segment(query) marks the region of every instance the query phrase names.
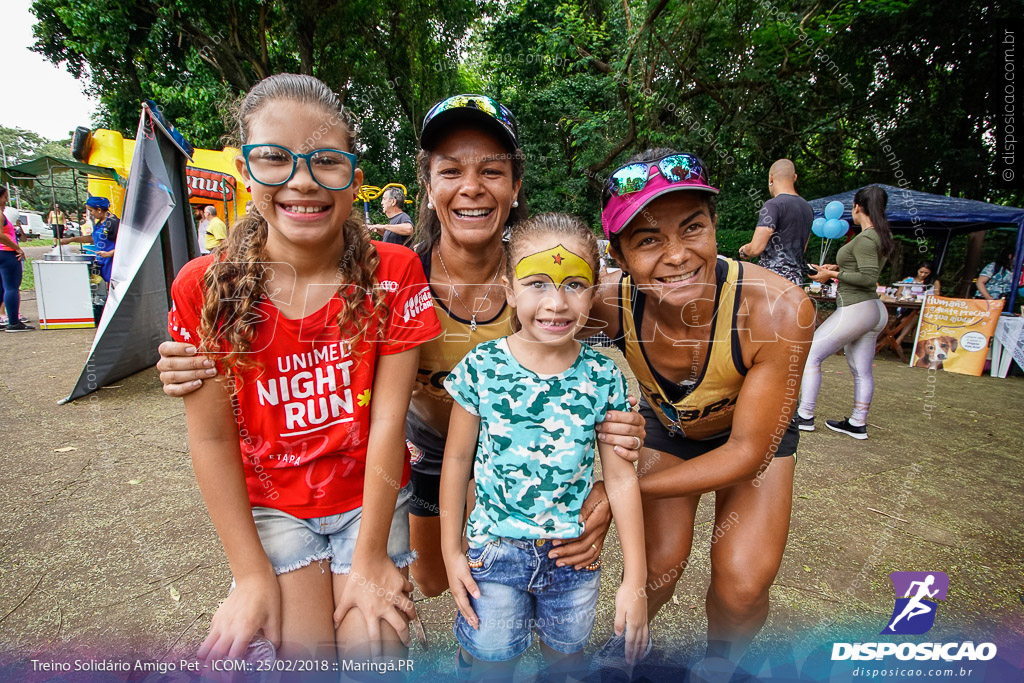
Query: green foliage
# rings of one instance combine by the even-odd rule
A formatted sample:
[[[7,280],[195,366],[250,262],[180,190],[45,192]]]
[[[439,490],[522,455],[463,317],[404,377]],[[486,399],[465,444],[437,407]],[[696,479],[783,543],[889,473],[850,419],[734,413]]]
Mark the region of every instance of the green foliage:
[[[20,291],[32,291],[35,289],[34,276],[34,269],[32,266],[32,262],[36,259],[26,259],[23,265],[23,269],[22,282],[20,287]],[[29,243],[28,246],[39,246]],[[46,243],[52,245],[52,241]],[[33,240],[33,242],[40,241],[42,240]]]
[[[287,0],[272,2],[253,0],[221,3],[192,0],[35,0],[31,9],[37,17],[35,50],[90,82],[88,90],[99,98],[100,109],[96,123],[134,137],[142,99],[154,99],[196,147],[219,148],[234,130],[230,106],[258,80],[273,73],[292,72],[313,74],[331,86],[360,120],[363,144],[359,151],[368,183],[382,185],[392,180],[414,186],[419,122],[432,103],[460,87],[459,45],[482,7],[478,0],[390,0],[386,2]]]
[[[195,0],[35,0],[37,50],[78,76],[88,76],[102,104],[100,123],[134,135],[139,100],[154,97],[197,146],[218,147],[231,125],[224,120],[230,104],[259,78],[280,71],[312,72],[333,87],[362,119],[360,158],[368,183],[402,182],[415,194],[415,160],[420,122],[431,103],[459,91],[484,91],[497,97],[516,113],[527,161],[526,188],[533,211],[560,210],[580,214],[598,228],[601,184],[611,170],[645,147],[667,146],[700,154],[722,192],[719,203],[719,240],[725,254],[747,241],[761,202],[767,199],[767,169],[774,160],[786,156],[797,164],[800,193],[813,198],[874,182],[905,183],[918,190],[1020,205],[1024,191],[998,189],[990,171],[994,158],[992,103],[1001,84],[1002,52],[992,34],[1000,19],[1022,14],[1023,0],[993,5],[975,0],[842,0],[824,5],[804,0],[633,2],[618,0],[384,0],[203,3]]]
[[[737,258],[739,248],[748,243],[752,238],[754,233],[754,229],[726,229],[720,226],[716,233],[718,248],[719,253],[733,258]]]
[[[50,156],[61,159],[71,160],[70,147],[70,140],[56,141],[48,140],[31,131],[19,128],[11,128],[0,126],[0,140],[6,152],[7,165],[13,165],[43,156]],[[50,189],[41,187],[37,182],[35,187],[28,189],[11,186],[10,190],[11,196],[10,205],[22,208],[47,213],[54,202]],[[55,174],[55,183],[58,187],[55,192],[57,202],[68,212],[73,210],[82,211],[81,207],[75,209],[76,201],[70,173]],[[84,179],[79,179],[79,202],[84,202],[87,196],[86,183]]]
[[[994,160],[992,116],[986,114],[1000,80],[1001,52],[991,35],[996,19],[1021,13],[1021,0],[997,8],[978,2],[903,0],[845,1],[825,6],[808,2],[747,2],[623,3],[610,0],[522,2],[509,2],[481,38],[488,56],[477,65],[481,76],[519,117],[528,159],[527,185],[532,210],[572,210],[599,225],[600,185],[611,170],[645,147],[667,146],[697,153],[705,159],[713,180],[723,189],[719,202],[719,242],[722,253],[732,254],[749,239],[761,203],[767,199],[767,170],[773,161],[786,156],[795,162],[799,175],[798,189],[806,198],[822,196],[874,182],[903,183],[920,190],[1020,205],[1024,192],[997,189],[989,170]],[[947,272],[963,271],[963,253],[951,248]],[[905,261],[917,259],[912,245]],[[816,260],[820,244],[809,249]]]

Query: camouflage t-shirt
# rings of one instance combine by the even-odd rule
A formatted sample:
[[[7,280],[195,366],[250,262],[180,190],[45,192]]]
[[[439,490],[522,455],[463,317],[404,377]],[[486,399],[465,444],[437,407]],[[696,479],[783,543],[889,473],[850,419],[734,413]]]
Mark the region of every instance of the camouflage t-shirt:
[[[542,376],[520,365],[509,350],[506,337],[477,345],[444,380],[445,387],[458,403],[481,420],[475,461],[476,504],[468,522],[467,538],[475,546],[500,537],[522,539],[577,538],[583,531],[578,517],[583,503],[591,489],[594,458],[595,427],[609,410],[628,410],[626,380],[613,361],[582,343],[579,356],[570,368],[558,375]]]

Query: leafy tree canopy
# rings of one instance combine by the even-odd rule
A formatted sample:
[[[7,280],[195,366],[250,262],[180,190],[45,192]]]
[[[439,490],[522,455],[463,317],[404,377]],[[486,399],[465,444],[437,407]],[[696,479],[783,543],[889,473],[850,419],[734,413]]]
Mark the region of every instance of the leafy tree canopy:
[[[71,159],[70,140],[55,141],[49,140],[33,132],[19,128],[11,128],[0,126],[0,140],[6,153],[7,165],[13,165],[43,156],[49,156],[61,159]],[[11,197],[9,203],[12,207],[20,205],[23,209],[47,212],[52,205],[53,197],[49,188],[43,188],[37,183],[35,187],[28,189],[13,187],[9,188]],[[70,173],[55,175],[55,183],[58,187],[55,191],[57,203],[68,212],[81,210],[80,206],[76,209],[75,191],[68,186],[72,183]],[[79,201],[84,202],[87,196],[85,180],[79,180]]]
[[[699,153],[722,189],[719,226],[745,232],[719,237],[738,246],[754,226],[758,204],[767,199],[767,169],[776,158],[787,157],[797,163],[800,193],[812,198],[872,182],[905,183],[914,189],[1020,205],[1023,192],[999,189],[990,170],[995,162],[993,101],[1001,97],[1003,53],[996,34],[1003,19],[1024,14],[1024,0],[993,5],[975,0],[845,0],[823,4],[806,0],[645,0],[387,0],[383,1],[241,0],[223,4],[185,0],[35,0],[37,51],[88,81],[101,102],[100,123],[133,135],[141,99],[154,98],[197,146],[219,146],[231,126],[225,122],[228,105],[260,78],[282,70],[310,73],[329,83],[361,117],[361,163],[370,183],[403,182],[414,192],[417,138],[422,117],[432,103],[455,92],[482,91],[496,96],[517,114],[527,159],[526,184],[533,210],[569,210],[598,225],[600,185],[611,170],[644,147],[665,146]]]

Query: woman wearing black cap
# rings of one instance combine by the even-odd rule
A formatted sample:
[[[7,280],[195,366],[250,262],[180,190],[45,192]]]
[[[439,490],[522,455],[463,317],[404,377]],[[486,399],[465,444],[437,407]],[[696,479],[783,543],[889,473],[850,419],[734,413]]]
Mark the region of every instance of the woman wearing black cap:
[[[499,279],[504,267],[502,238],[507,229],[528,215],[522,187],[524,161],[513,113],[492,98],[474,93],[452,96],[434,105],[424,119],[418,163],[419,200],[417,230],[421,241],[416,248],[424,268],[444,334],[421,347],[420,366],[408,414],[406,435],[412,452],[411,546],[419,555],[411,570],[421,591],[428,596],[440,595],[449,586],[440,546],[439,489],[441,466],[452,403],[442,381],[474,345],[511,334],[512,310],[506,306],[505,291]],[[197,388],[203,375],[203,357],[186,358],[187,345],[167,342],[161,345],[161,378],[169,395],[181,396]],[[580,568],[598,560],[610,518],[607,506],[601,506],[582,537],[554,551],[566,563]],[[598,429],[619,454],[635,461],[643,434],[642,421],[637,414],[611,411]],[[597,486],[593,498],[601,497],[602,487]],[[594,508],[585,504],[587,514]]]

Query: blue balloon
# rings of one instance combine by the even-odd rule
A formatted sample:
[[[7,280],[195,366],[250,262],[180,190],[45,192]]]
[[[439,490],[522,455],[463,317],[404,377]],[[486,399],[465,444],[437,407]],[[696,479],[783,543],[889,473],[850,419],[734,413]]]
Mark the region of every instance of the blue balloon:
[[[837,219],[830,219],[825,222],[824,231],[824,237],[827,239],[834,239],[840,237],[846,233],[847,228],[844,224],[844,221]]]
[[[825,207],[824,213],[825,219],[839,219],[843,215],[844,209],[843,205],[839,200],[834,200]]]
[[[813,234],[819,237],[823,238],[825,237],[824,226],[825,228],[826,218],[815,218],[812,223],[811,229]]]

